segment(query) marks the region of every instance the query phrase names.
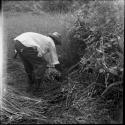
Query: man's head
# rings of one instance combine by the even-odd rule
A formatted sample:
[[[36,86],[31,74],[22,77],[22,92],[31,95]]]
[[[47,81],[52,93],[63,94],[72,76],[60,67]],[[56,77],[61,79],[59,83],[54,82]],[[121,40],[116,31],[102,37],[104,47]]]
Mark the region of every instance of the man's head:
[[[62,37],[61,39],[61,34],[57,32],[52,32],[54,33],[49,33],[49,37],[51,37],[54,41],[55,45],[61,45],[62,43],[62,39],[61,41]]]

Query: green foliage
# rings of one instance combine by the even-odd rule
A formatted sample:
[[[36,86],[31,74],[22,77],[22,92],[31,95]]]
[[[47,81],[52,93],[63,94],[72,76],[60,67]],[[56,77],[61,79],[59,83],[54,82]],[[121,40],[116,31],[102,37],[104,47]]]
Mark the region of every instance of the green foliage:
[[[46,0],[48,1],[44,1],[43,6],[43,10],[47,11],[48,12],[64,13],[68,12],[70,9],[73,2],[73,0],[52,0],[54,1]]]
[[[76,22],[69,32],[68,36],[69,40],[70,60],[77,62],[77,69],[74,65],[74,71],[68,74],[68,84],[66,88],[68,92],[67,97],[67,103],[66,103],[68,107],[73,106],[85,115],[85,105],[90,106],[87,109],[87,114],[92,103],[85,104],[89,99],[95,105],[98,101],[98,100],[105,99],[103,103],[105,106],[101,107],[103,105],[99,102],[99,105],[96,107],[93,106],[91,110],[95,109],[93,113],[91,112],[89,116],[91,118],[85,118],[83,114],[80,121],[84,124],[86,119],[89,119],[89,123],[96,123],[96,118],[92,116],[95,116],[99,106],[100,108],[98,119],[102,123],[108,123],[113,122],[115,114],[113,111],[118,112],[122,115],[122,112],[118,111],[119,109],[113,108],[119,106],[122,101],[123,93],[123,52],[121,48],[120,43],[124,46],[124,40],[121,42],[121,37],[122,39],[124,34],[123,24],[124,26],[123,17],[123,3],[119,1],[94,1],[83,5],[76,13]],[[78,88],[79,84],[81,86]],[[69,63],[72,64],[72,62]],[[100,118],[101,115],[101,120]]]
[[[86,0],[59,0],[41,0],[37,1],[33,0],[27,1],[29,0],[18,0],[20,1],[12,0],[14,1],[8,0],[6,0],[2,2],[3,6],[3,10],[6,11],[10,11],[25,12],[41,13],[44,11],[44,12],[48,12],[52,14],[53,13],[66,13],[70,11],[74,11],[78,9],[82,4],[87,3],[89,2]]]
[[[105,35],[112,33],[116,35],[116,36],[123,37],[124,31],[124,27],[123,29],[124,22],[123,15],[124,11],[122,3],[119,1],[92,1],[85,4],[85,2],[79,10],[75,11],[76,22],[72,28],[70,30],[68,35],[69,41],[69,49],[71,50],[70,53],[71,60],[74,60],[74,63],[78,62],[78,61],[84,53],[84,49],[86,48],[85,39],[90,36],[92,32],[93,32],[98,35],[101,34],[104,36]],[[123,46],[123,42],[122,40],[122,44]],[[83,51],[80,51],[81,50]]]
[[[69,123],[75,123],[84,124],[89,123],[93,124],[106,123],[117,123],[113,121],[115,116],[122,116],[122,110],[123,104],[119,105],[120,100],[122,96],[122,79],[118,76],[122,77],[123,67],[123,61],[123,57],[122,52],[120,47],[124,46],[123,26],[124,22],[123,16],[124,8],[123,4],[118,1],[92,1],[78,0],[78,2],[74,0],[72,6],[80,8],[75,13],[73,19],[71,13],[67,14],[51,15],[44,13],[41,15],[30,14],[21,12],[35,12],[35,10],[41,10],[42,6],[36,2],[30,6],[24,4],[20,2],[21,6],[18,6],[15,10],[15,6],[11,9],[10,5],[14,2],[9,2],[8,7],[8,11],[12,10],[11,15],[5,15],[5,33],[7,36],[4,40],[8,42],[8,51],[9,55],[7,71],[7,83],[13,85],[13,87],[7,86],[6,93],[3,97],[3,104],[0,110],[1,114],[1,122],[6,124],[11,123],[52,123],[56,124]],[[60,50],[59,54],[63,55],[62,63],[69,63],[69,66],[74,63],[74,64],[78,61],[78,66],[75,70],[68,74],[64,81],[56,84],[56,81],[48,82],[44,82],[41,87],[36,93],[36,95],[29,96],[25,91],[27,83],[26,75],[24,71],[24,68],[20,60],[13,61],[10,57],[12,57],[12,39],[19,34],[23,32],[28,31],[40,32],[46,34],[55,30],[61,33],[63,37],[63,46]],[[61,96],[61,92],[67,98],[62,101],[58,101]],[[26,10],[24,6],[28,6],[34,11]],[[65,8],[63,4],[62,7],[57,8],[61,11]],[[72,25],[75,17],[76,22]],[[41,72],[39,67],[40,73],[38,70],[38,77]],[[117,118],[118,123],[121,123],[123,119],[119,122]],[[37,9],[32,8],[32,5],[36,5],[33,7]],[[56,104],[51,102],[56,101]],[[17,10],[19,13],[16,15]],[[49,0],[48,3],[52,3]],[[22,8],[24,7],[24,11]],[[70,30],[66,29],[70,28]]]

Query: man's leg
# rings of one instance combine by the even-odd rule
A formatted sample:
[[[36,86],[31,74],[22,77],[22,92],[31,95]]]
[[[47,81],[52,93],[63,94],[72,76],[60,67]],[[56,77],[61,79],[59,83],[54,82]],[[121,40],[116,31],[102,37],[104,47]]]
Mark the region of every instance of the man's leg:
[[[28,60],[28,56],[25,55],[27,54],[23,52],[27,47],[24,46],[20,41],[16,41],[15,44],[15,48],[20,57],[22,61],[26,72],[28,76],[28,82],[29,88],[33,88],[32,87],[34,83],[33,67],[33,66]]]
[[[46,66],[46,61],[42,58],[37,56],[38,54],[37,49],[35,49],[31,47],[25,47],[22,43],[21,44],[18,40],[15,45],[15,49],[19,52],[18,53],[20,56],[24,65],[26,73],[27,73],[29,82],[28,82],[30,86],[33,86],[34,83],[38,85],[36,85],[38,89],[38,87],[39,87],[43,77]],[[38,74],[40,73],[35,73],[35,69],[36,71],[38,68],[38,71],[42,71],[40,75],[41,76],[40,78]],[[40,67],[42,66],[41,70],[39,67],[40,65]]]
[[[28,89],[26,90],[31,91],[33,88],[34,83],[35,85],[35,76],[33,72],[33,68],[32,64],[21,55],[20,56],[22,61],[24,65],[25,70],[28,76]]]
[[[44,59],[40,57],[37,56],[38,54],[37,50],[33,48],[30,47],[26,49],[23,51],[23,54],[27,60],[30,64],[30,66],[27,62],[26,66],[27,64],[31,67],[27,68],[29,69],[25,68],[27,72],[27,73],[32,70],[32,80],[35,84],[36,91],[40,86],[40,84],[42,80],[46,66],[46,63]],[[31,77],[30,74],[29,77]],[[27,65],[26,67],[28,67]]]

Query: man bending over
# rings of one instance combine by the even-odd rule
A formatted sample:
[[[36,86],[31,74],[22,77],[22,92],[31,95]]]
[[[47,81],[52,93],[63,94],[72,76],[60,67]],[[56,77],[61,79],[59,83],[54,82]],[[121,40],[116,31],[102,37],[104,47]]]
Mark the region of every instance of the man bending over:
[[[60,70],[60,63],[58,59],[58,56],[56,50],[56,46],[54,45],[61,45],[61,35],[57,32],[52,33],[47,36],[38,33],[30,32],[25,32],[27,33],[23,33],[15,38],[14,40],[15,46],[15,53],[16,51],[15,58],[18,53],[24,65],[25,70],[28,76],[28,86],[29,84],[28,90],[31,90],[33,86],[33,84],[37,83],[37,87],[39,87],[41,80],[41,78],[36,78],[35,73],[34,75],[34,70],[36,70],[44,62],[46,62],[46,67],[49,68],[57,68],[55,69]]]

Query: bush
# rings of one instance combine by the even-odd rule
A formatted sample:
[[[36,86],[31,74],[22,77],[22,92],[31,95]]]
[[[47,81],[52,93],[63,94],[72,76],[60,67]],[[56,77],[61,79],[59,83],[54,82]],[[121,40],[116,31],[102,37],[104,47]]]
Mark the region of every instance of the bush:
[[[73,0],[52,0],[54,1],[46,0],[48,1],[44,1],[43,6],[43,10],[47,12],[54,12],[59,13],[57,12],[61,13],[65,13],[69,11],[73,2]]]
[[[101,35],[109,35],[111,32],[120,38],[123,37],[124,30],[123,28],[124,22],[123,15],[124,11],[122,3],[119,1],[92,1],[90,2],[84,3],[80,9],[76,11],[75,12],[76,21],[74,25],[70,30],[68,34],[69,44],[69,50],[70,50],[69,54],[70,60],[74,61],[69,63],[72,64],[74,64],[79,61],[82,56],[84,55],[86,46],[85,39],[87,39],[92,33],[96,34],[96,36],[100,34]],[[96,40],[99,38],[95,37],[98,38],[94,40]],[[122,43],[123,45],[123,40]]]

